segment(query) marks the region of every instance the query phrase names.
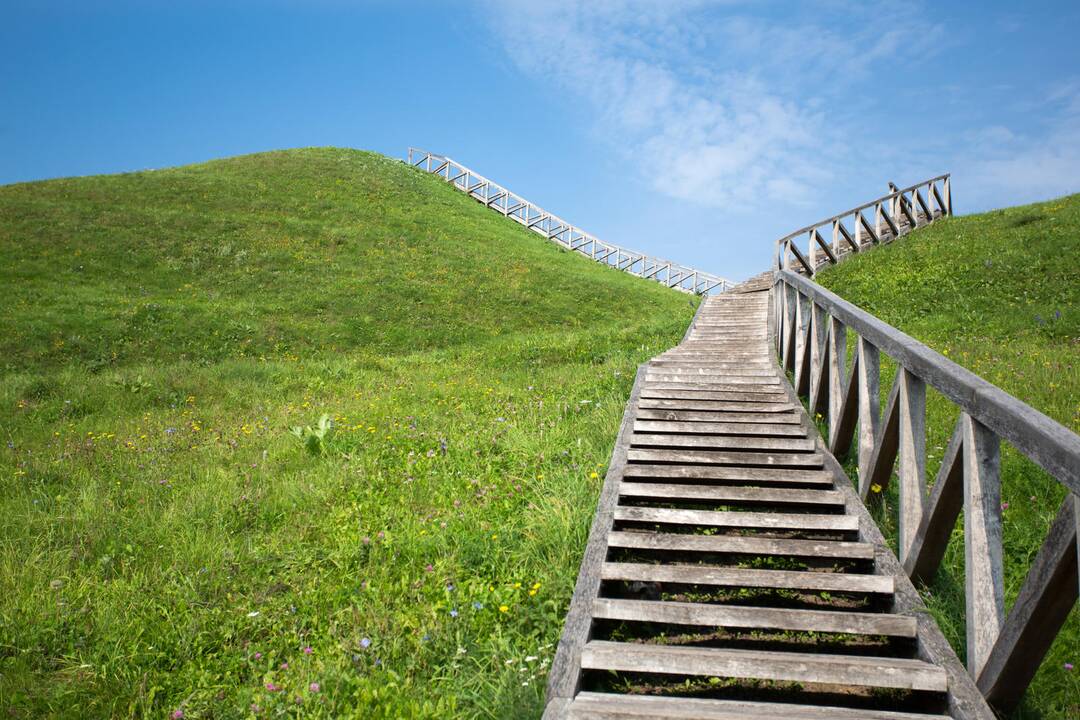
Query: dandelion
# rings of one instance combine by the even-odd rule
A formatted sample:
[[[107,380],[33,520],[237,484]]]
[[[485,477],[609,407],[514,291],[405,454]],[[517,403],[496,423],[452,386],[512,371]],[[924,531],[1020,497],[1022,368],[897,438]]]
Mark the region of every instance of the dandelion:
[[[597,479],[599,478],[599,474],[594,471],[589,474],[590,479]]]
[[[319,693],[321,689],[320,683],[316,682],[311,682],[308,688],[311,693]]]
[[[371,646],[371,639],[367,637],[361,638],[360,644],[361,648],[366,649]]]
[[[506,605],[500,605],[498,610],[502,613],[507,613],[509,609],[510,608]]]
[[[875,493],[881,493],[882,489],[882,486],[876,483],[875,483],[871,485],[871,491]]]

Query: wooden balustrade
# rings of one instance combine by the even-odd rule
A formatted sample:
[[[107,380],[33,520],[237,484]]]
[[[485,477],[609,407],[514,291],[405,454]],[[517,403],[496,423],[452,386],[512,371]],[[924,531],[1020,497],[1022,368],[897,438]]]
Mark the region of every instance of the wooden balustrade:
[[[413,167],[423,167],[427,172],[440,176],[456,188],[481,203],[569,250],[582,254],[596,261],[625,272],[664,284],[668,287],[700,295],[723,291],[735,286],[732,282],[724,278],[643,253],[627,249],[601,240],[448,157],[409,147],[407,161]]]
[[[1078,526],[1080,522],[1080,436],[905,334],[847,302],[797,272],[782,269],[775,272],[773,296],[778,319],[776,345],[783,366],[794,373],[794,386],[829,425],[828,442],[833,454],[844,456],[857,435],[858,489],[865,502],[882,496],[895,472],[898,480],[898,558],[913,580],[927,582],[935,575],[961,511],[964,519],[967,668],[988,700],[1001,711],[1009,711],[1020,699],[1078,597]],[[1001,501],[1001,444],[1004,440],[1067,488],[1068,493],[1010,611],[1006,613],[1004,598]],[[926,390],[928,385],[960,409],[959,419],[932,487],[926,488]],[[882,415],[879,388],[881,353],[895,361],[897,373]],[[925,209],[927,203],[898,191],[889,202],[901,207]],[[852,367],[845,372],[848,333],[856,334]]]
[[[928,224],[941,217],[952,215],[951,179],[948,173],[903,189],[889,183],[891,192],[887,195],[798,230],[778,240],[776,244],[775,268],[795,271],[813,277],[820,266],[837,263],[850,254],[857,253],[870,246],[890,241],[914,229]],[[797,241],[806,237],[806,251],[801,250]],[[826,240],[823,232],[831,235],[831,242]],[[869,212],[873,213],[873,221],[866,218]]]

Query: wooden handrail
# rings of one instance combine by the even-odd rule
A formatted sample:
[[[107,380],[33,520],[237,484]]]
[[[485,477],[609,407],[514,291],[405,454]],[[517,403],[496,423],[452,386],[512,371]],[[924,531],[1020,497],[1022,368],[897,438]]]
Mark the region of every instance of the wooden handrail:
[[[968,669],[989,702],[1005,713],[1016,705],[1079,596],[1077,520],[1080,515],[1080,437],[1069,429],[921,343],[796,272],[780,268],[774,272],[775,341],[781,364],[794,374],[796,391],[809,398],[811,412],[820,413],[828,425],[829,448],[841,456],[854,444],[857,450],[859,494],[867,502],[880,497],[896,469],[898,480],[898,556],[905,571],[913,580],[927,582],[935,575],[960,512],[964,512],[966,626]],[[1016,604],[1005,612],[1001,507],[1000,440],[1005,440],[1068,489],[1059,514],[1028,574]],[[927,385],[935,389],[962,411],[932,489],[926,490],[925,414]],[[896,379],[881,413],[879,378],[881,352],[897,364]],[[851,370],[845,370],[848,329],[857,335]]]
[[[605,265],[643,278],[663,283],[668,287],[700,295],[716,291],[721,293],[735,285],[730,280],[667,260],[605,242],[446,156],[410,147],[407,156],[408,164],[439,176],[477,201],[571,251],[577,252]]]
[[[821,264],[836,264],[848,254],[860,252],[864,247],[890,241],[938,218],[952,215],[951,175],[943,174],[902,189],[890,183],[891,193],[797,230],[777,240],[775,246],[774,269],[795,269],[813,277]],[[830,246],[818,230],[831,226],[832,241]],[[807,248],[805,252],[800,249],[795,240],[807,234]],[[874,214],[872,224],[864,213],[872,209]],[[825,254],[824,261],[818,262],[818,250]],[[849,218],[853,228],[849,230],[845,222]],[[926,198],[921,194],[925,189]]]

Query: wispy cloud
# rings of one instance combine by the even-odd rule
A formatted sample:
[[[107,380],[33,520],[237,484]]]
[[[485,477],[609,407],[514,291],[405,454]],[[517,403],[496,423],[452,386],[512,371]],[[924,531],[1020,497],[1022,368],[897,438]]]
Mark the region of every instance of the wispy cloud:
[[[1040,97],[1025,89],[1042,120],[1037,130],[1027,123],[1022,130],[997,117],[972,88],[950,87],[949,52],[961,57],[976,40],[934,18],[940,15],[897,4],[823,0],[790,8],[732,0],[644,0],[637,2],[569,0],[501,0],[488,15],[505,52],[522,71],[581,105],[594,133],[662,194],[731,213],[780,204],[816,206],[838,185],[878,188],[885,178],[901,181],[950,169],[965,181],[959,191],[984,207],[1075,191],[1075,168],[1080,158],[1080,82],[1064,83]],[[1002,18],[1011,28],[1016,18]]]
[[[844,98],[876,63],[893,60],[903,42],[909,52],[933,45],[935,28],[904,36],[883,17],[846,38],[826,25],[769,22],[745,11],[744,3],[707,1],[618,3],[557,0],[553,2],[500,4],[493,23],[509,55],[522,70],[588,103],[597,135],[612,143],[662,194],[726,210],[750,209],[779,201],[798,204],[813,201],[816,191],[854,161],[847,113],[831,112],[842,99],[849,110],[873,99]]]

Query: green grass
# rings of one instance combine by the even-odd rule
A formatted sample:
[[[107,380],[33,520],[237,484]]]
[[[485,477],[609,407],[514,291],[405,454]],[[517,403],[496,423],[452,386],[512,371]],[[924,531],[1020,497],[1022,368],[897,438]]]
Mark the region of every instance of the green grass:
[[[862,308],[911,335],[1076,432],[1080,430],[1080,281],[1080,194],[1050,202],[943,220],[900,240],[854,258],[817,276],[821,283]],[[1003,445],[1002,488],[1007,603],[1012,603],[1064,495],[1062,487],[1007,445]],[[1066,669],[1066,662],[1080,666],[1080,611],[1074,609],[1015,716],[1019,718],[1080,717],[1080,671]],[[962,657],[964,641],[963,552],[962,530],[958,527],[951,539],[942,572],[923,595],[941,627]],[[928,477],[935,475],[959,412],[936,392],[928,391]],[[894,480],[878,516],[894,541],[896,496]],[[882,391],[885,395],[896,369],[883,361]]]
[[[637,363],[677,342],[696,305],[686,296],[573,256],[485,209],[431,176],[377,155],[333,148],[260,154],[175,169],[0,187],[0,276],[6,311],[0,315],[0,706],[6,717],[187,717],[538,717],[546,674],[568,603],[595,502]],[[315,428],[324,413],[336,424],[323,441],[304,443],[289,427]]]

